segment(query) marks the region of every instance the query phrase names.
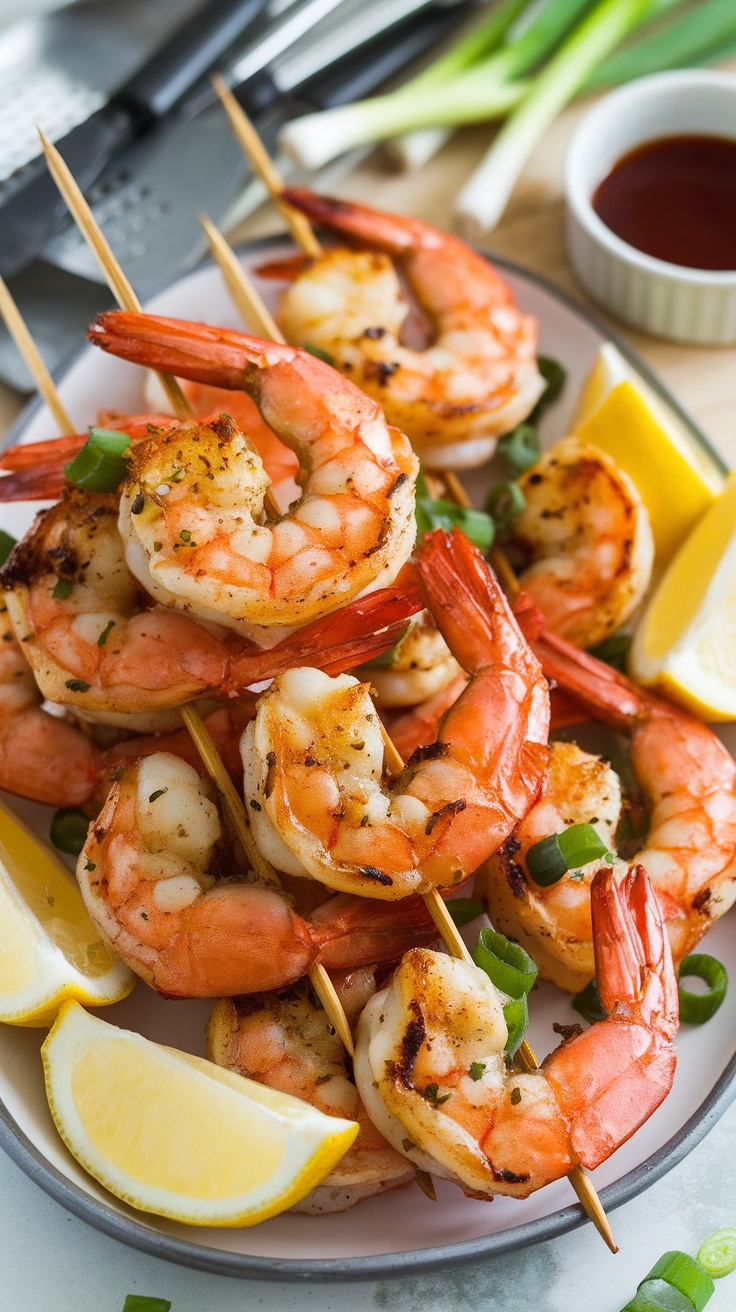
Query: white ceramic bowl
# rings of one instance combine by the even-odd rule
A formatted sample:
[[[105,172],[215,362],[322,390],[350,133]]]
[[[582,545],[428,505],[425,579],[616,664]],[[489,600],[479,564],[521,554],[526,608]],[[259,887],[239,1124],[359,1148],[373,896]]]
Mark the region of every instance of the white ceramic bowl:
[[[736,139],[736,74],[699,70],[671,71],[636,80],[607,95],[594,106],[579,125],[568,148],[565,166],[568,256],[576,276],[589,294],[621,319],[656,336],[693,344],[724,345],[736,343],[736,270],[724,272],[678,266],[644,254],[614,234],[595,213],[591,200],[598,186],[621,157],[642,144],[662,137],[684,135],[712,135]]]

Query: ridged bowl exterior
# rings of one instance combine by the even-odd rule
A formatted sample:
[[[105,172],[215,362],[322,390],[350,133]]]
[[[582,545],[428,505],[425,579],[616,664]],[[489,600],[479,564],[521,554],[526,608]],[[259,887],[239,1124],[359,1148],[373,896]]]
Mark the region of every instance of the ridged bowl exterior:
[[[598,102],[578,127],[569,146],[565,168],[567,253],[576,278],[592,297],[620,319],[655,336],[688,344],[724,346],[736,343],[736,272],[684,268],[646,255],[616,236],[595,213],[591,202],[596,189],[618,159],[641,144],[665,136],[689,134],[736,137],[736,75],[695,69],[654,75],[626,85]]]

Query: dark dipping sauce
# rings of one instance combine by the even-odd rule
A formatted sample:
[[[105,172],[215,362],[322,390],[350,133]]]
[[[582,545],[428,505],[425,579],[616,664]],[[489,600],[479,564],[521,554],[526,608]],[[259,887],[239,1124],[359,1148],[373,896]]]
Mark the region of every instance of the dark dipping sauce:
[[[596,213],[613,233],[640,251],[667,262],[691,268],[730,271],[736,270],[736,140],[714,136],[682,135],[653,140],[622,157],[598,187],[591,202]]]

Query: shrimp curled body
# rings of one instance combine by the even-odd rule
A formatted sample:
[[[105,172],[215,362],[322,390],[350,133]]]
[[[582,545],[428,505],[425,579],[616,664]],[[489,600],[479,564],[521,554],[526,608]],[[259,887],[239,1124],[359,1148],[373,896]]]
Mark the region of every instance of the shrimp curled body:
[[[617,886],[611,872],[599,872],[592,888],[597,977],[608,1018],[561,1044],[538,1069],[523,1074],[508,1067],[504,1057],[507,1030],[502,1008],[505,998],[479,968],[436,952],[414,949],[405,955],[388,989],[376,995],[363,1011],[358,1031],[355,1068],[357,1087],[375,1124],[392,1144],[421,1168],[454,1180],[468,1195],[485,1199],[500,1193],[522,1198],[581,1164],[594,1169],[624,1143],[658,1106],[671,1088],[676,1061],[672,1040],[678,1024],[677,984],[656,901],[643,868],[637,867]]]

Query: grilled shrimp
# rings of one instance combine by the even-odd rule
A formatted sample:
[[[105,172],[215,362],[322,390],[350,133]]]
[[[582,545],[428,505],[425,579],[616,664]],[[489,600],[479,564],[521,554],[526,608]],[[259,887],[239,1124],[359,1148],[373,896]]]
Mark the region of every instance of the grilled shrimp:
[[[308,981],[303,980],[282,991],[216,1001],[208,1027],[208,1058],[246,1077],[305,1100],[326,1114],[357,1121],[360,1127],[356,1141],[329,1175],[292,1210],[313,1215],[346,1210],[360,1201],[410,1183],[416,1173],[412,1163],[390,1146],[370,1121],[357,1092],[344,1047],[322,1007],[316,1001]],[[332,980],[350,1021],[375,991],[374,969],[367,968],[338,975]]]
[[[537,322],[516,307],[509,288],[486,259],[459,240],[424,223],[298,189],[286,189],[285,198],[311,219],[359,242],[366,250],[331,248],[318,257],[266,266],[266,274],[288,273],[301,268],[281,301],[281,319],[288,340],[328,352],[336,367],[381,404],[389,420],[409,436],[424,466],[438,468],[471,468],[491,457],[498,437],[526,418],[545,386],[535,361]],[[425,349],[414,349],[400,340],[410,307],[401,286],[403,277],[431,325],[435,337]]]
[[[227,839],[211,784],[180,758],[160,752],[146,757],[126,770],[112,788],[99,818],[93,822],[78,862],[77,877],[89,914],[97,927],[131,969],[158,991],[172,997],[214,997],[281,988],[298,980],[316,960],[336,969],[394,959],[412,942],[433,940],[437,934],[421,902],[415,898],[396,909],[349,897],[331,898],[314,912],[309,922],[296,913],[282,893],[254,882],[242,860]]]
[[[262,520],[268,481],[257,453],[226,417],[214,425],[186,425],[166,437],[156,436],[133,448],[131,474],[122,491],[120,522],[129,567],[150,593],[167,605],[191,611],[209,621],[226,624],[262,646],[270,646],[301,625],[335,611],[354,598],[393,581],[412,550],[415,538],[414,487],[418,465],[407,438],[387,424],[379,405],[310,353],[229,330],[143,315],[117,312],[102,315],[90,331],[91,340],[114,354],[188,377],[249,391],[269,427],[299,455],[302,498],[273,524]]]
[[[374,692],[376,704],[383,708],[414,706],[425,701],[439,693],[458,677],[462,670],[441,635],[430,612],[426,611],[415,618],[406,633],[392,649],[356,670],[356,675],[371,683]]]
[[[372,998],[360,1018],[355,1065],[357,1088],[374,1123],[391,1144],[419,1167],[455,1181],[469,1195],[483,1199],[504,1193],[521,1199],[580,1164],[594,1169],[624,1143],[660,1104],[671,1087],[676,1061],[672,1041],[678,1022],[677,986],[656,898],[642,867],[637,867],[617,886],[611,871],[600,871],[591,886],[597,977],[607,1019],[566,1040],[534,1071],[521,1074],[506,1065],[504,1049],[508,1033],[502,1010],[505,998],[478,967],[436,952],[414,949],[405,955],[388,988]]]
[[[600,449],[567,437],[543,455],[539,461],[519,477],[519,485],[526,500],[526,510],[514,520],[506,542],[519,550],[525,562],[519,581],[544,614],[547,628],[581,647],[591,647],[617,630],[639,605],[650,581],[654,551],[648,513],[631,479]]]
[[[242,739],[246,794],[256,842],[277,867],[295,875],[307,874],[335,888],[385,900],[460,884],[503,842],[537,796],[546,767],[549,702],[547,684],[488,566],[463,533],[437,531],[424,537],[417,560],[427,601],[450,648],[472,676],[465,691],[443,719],[436,742],[414,754],[399,777],[383,784],[383,744],[379,722],[366,688],[350,675],[330,680],[316,670],[295,670],[276,680],[259,701],[256,717]]]
[[[399,621],[422,606],[417,596],[398,589],[382,589],[351,603],[338,614],[317,620],[267,652],[232,633],[215,632],[177,609],[154,605],[129,572],[117,524],[119,500],[113,495],[68,488],[60,502],[39,515],[24,539],[15,546],[1,574],[10,619],[44,697],[76,708],[79,713],[135,730],[172,727],[180,722],[175,709],[192,700],[239,696],[244,688],[311,657],[327,668],[342,670],[391,645],[405,629]],[[367,636],[386,626],[384,634]]]
[[[581,714],[598,720],[631,737],[631,766],[647,807],[649,826],[643,847],[630,859],[645,866],[658,897],[674,959],[679,962],[736,899],[736,762],[710,727],[681,708],[651,694],[606,665],[545,631],[532,643],[547,675],[576,700]],[[567,824],[564,802],[554,804],[547,814],[545,792],[543,788],[538,810],[534,808],[482,879],[486,898],[498,908],[502,904],[505,930],[529,943],[532,954],[540,959],[540,971],[569,989],[580,989],[594,974],[588,891],[597,863],[584,867],[581,879],[562,878],[561,888],[541,889],[530,883],[524,858],[531,842]],[[607,818],[606,842],[618,803],[611,771],[598,766],[591,771],[592,785],[581,808],[582,819]]]

